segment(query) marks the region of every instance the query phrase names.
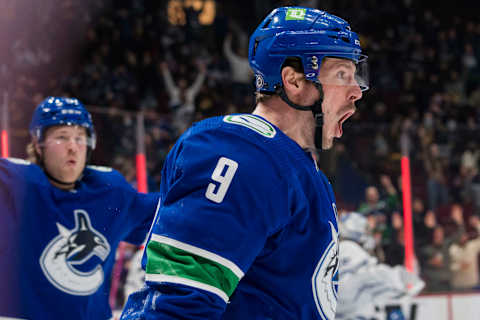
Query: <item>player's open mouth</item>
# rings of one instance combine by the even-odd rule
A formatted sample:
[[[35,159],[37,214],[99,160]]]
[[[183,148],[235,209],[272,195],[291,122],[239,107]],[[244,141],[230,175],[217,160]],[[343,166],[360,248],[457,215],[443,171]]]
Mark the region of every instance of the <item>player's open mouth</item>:
[[[347,112],[338,122],[338,131],[337,138],[340,138],[342,136],[343,132],[342,124],[351,116],[352,116],[354,112]]]

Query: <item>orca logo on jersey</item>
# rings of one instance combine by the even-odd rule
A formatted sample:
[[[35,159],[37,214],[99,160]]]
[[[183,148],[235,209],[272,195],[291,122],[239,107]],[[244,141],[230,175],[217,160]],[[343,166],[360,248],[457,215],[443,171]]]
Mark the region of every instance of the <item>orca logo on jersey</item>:
[[[331,229],[332,240],[326,248],[320,260],[317,265],[314,273],[312,277],[312,286],[314,298],[318,312],[322,320],[329,320],[335,318],[338,294],[338,269],[339,265],[338,242],[338,234],[332,222],[328,221]]]
[[[103,261],[105,260],[110,252],[110,245],[104,236],[92,227],[87,211],[80,210],[74,210],[75,218],[75,228],[70,230],[59,223],[56,223],[59,235],[52,239],[44,250],[40,258],[40,265],[46,277],[56,288],[69,294],[83,296],[92,294],[100,287],[104,280],[104,275],[102,267],[98,265],[91,271],[85,272],[76,269],[75,266],[79,266],[85,263],[94,255]]]

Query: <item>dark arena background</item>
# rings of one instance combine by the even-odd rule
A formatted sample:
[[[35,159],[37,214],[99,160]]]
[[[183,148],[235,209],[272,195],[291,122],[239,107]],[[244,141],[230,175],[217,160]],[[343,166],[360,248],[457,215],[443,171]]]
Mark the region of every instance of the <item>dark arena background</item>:
[[[438,280],[459,271],[449,265],[440,268],[422,257],[427,247],[434,246],[432,234],[441,227],[446,241],[456,232],[458,216],[464,220],[466,241],[479,242],[480,198],[480,13],[473,1],[361,0],[291,1],[139,0],[40,0],[1,0],[0,6],[0,109],[3,156],[26,158],[25,148],[30,139],[28,128],[33,109],[47,96],[71,96],[81,100],[93,116],[99,140],[91,163],[117,168],[134,186],[150,192],[158,192],[163,161],[171,146],[190,123],[210,116],[252,111],[254,107],[253,75],[245,69],[249,36],[260,20],[276,6],[299,5],[322,9],[345,18],[360,36],[362,45],[369,57],[370,89],[357,104],[357,112],[344,126],[344,136],[328,151],[321,155],[321,166],[334,187],[340,212],[355,211],[368,215],[376,241],[375,254],[380,261],[392,265],[406,263],[405,244],[412,247],[416,260],[411,267],[419,271],[427,285],[413,307],[402,305],[410,319],[478,319],[480,296],[478,245],[473,250],[477,284],[469,289],[459,288],[454,281],[445,283]],[[113,278],[110,302],[115,311],[121,310],[129,284],[127,280],[132,257],[139,248],[123,245],[117,254],[118,260]],[[186,117],[170,98],[166,73],[170,73],[174,86],[193,89],[192,112]],[[410,206],[413,243],[404,238],[405,180],[402,176],[402,157],[409,157]],[[143,183],[138,178],[139,152],[146,160],[146,175]],[[204,70],[207,76],[199,83],[198,76]]]

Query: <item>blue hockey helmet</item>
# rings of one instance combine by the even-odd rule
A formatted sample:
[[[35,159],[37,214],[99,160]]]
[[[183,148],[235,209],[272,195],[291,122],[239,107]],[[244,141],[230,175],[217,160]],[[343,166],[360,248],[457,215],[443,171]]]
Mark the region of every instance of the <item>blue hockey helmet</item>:
[[[306,79],[319,84],[318,75],[323,58],[328,57],[347,59],[353,61],[356,65],[355,81],[363,92],[369,88],[368,80],[367,57],[362,52],[358,35],[352,31],[348,22],[336,16],[317,9],[298,7],[282,7],[274,10],[261,22],[250,38],[249,47],[249,59],[250,65],[254,71],[256,79],[256,90],[265,93],[275,93],[278,86],[282,86],[281,69],[286,59],[293,57],[299,58],[302,63]]]
[[[96,143],[96,136],[91,115],[77,98],[55,97],[52,96],[47,98],[38,105],[34,112],[29,129],[31,136],[40,141],[44,138],[43,135],[48,127],[61,125],[76,126],[84,127],[87,131],[88,138],[87,145],[91,150],[95,149]]]

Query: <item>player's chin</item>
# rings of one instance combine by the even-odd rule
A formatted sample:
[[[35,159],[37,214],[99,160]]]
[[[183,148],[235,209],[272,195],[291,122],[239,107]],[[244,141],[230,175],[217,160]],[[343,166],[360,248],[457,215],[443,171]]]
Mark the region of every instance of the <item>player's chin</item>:
[[[70,169],[63,172],[64,181],[68,182],[72,182],[77,181],[81,174],[83,170],[82,168],[77,167],[75,168],[70,168]]]
[[[333,146],[333,138],[325,138],[324,140],[323,138],[322,145],[322,149],[324,150],[328,150],[332,148]]]

